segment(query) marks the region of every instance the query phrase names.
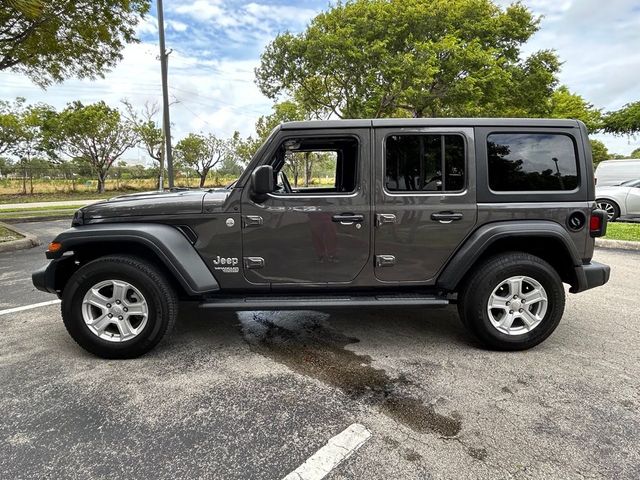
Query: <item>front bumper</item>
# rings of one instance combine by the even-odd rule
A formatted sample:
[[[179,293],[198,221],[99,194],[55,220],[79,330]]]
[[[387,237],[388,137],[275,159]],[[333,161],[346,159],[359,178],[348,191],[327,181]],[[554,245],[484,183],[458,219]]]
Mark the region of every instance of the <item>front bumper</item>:
[[[575,271],[577,279],[577,286],[572,286],[569,292],[577,293],[603,285],[608,282],[610,275],[610,266],[596,262],[592,262],[590,263],[575,267]]]
[[[32,283],[37,289],[48,293],[56,294],[60,297],[62,288],[64,283],[63,279],[70,277],[74,267],[74,258],[71,256],[64,256],[61,258],[50,260],[49,263],[32,273]]]
[[[56,261],[52,260],[46,265],[42,267],[36,271],[32,274],[32,283],[37,289],[45,292],[57,294],[55,287],[55,277]]]

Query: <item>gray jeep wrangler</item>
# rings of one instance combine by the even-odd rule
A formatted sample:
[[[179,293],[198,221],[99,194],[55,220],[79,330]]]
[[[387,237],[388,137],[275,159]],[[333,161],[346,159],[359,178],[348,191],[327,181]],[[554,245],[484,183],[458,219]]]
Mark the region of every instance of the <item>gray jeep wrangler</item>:
[[[202,309],[273,310],[383,307],[404,308],[442,307],[456,302],[463,324],[484,345],[492,349],[525,350],[545,340],[559,324],[565,304],[565,282],[573,294],[607,283],[610,267],[592,261],[594,238],[605,234],[606,214],[596,208],[591,150],[584,124],[571,120],[493,119],[378,119],[287,123],[276,128],[237,181],[227,188],[154,192],[122,196],[82,208],[74,216],[72,227],[55,238],[47,252],[49,264],[32,275],[34,286],[62,298],[62,316],[68,332],[84,349],[106,358],[131,358],[151,350],[175,324],[179,300],[196,300]],[[314,182],[308,182],[308,169],[321,167],[323,174]]]

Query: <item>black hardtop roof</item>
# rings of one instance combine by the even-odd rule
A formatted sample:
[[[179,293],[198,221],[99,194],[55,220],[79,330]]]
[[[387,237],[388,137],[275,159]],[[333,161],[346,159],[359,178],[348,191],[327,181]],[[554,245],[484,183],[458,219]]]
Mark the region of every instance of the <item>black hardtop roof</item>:
[[[284,130],[325,128],[329,129],[383,127],[501,127],[536,127],[559,128],[578,128],[580,123],[576,120],[564,119],[516,118],[387,118],[383,119],[363,119],[329,120],[298,121],[282,123],[279,127]]]

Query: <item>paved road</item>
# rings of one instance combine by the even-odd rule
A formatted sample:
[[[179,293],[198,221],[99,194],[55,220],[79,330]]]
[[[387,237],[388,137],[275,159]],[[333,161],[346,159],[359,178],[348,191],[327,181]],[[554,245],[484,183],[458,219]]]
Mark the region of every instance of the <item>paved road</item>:
[[[13,224],[20,230],[35,235],[43,243],[38,247],[28,250],[0,253],[0,309],[5,309],[53,299],[52,295],[36,290],[31,283],[31,273],[47,263],[44,253],[48,244],[57,234],[70,226],[70,219],[44,222],[29,222]]]
[[[0,318],[0,478],[226,478],[278,479],[295,469],[327,441],[353,423],[363,424],[373,433],[370,440],[327,478],[334,479],[483,478],[601,478],[634,479],[640,478],[640,367],[637,288],[640,283],[640,253],[598,250],[595,259],[613,265],[612,281],[605,287],[568,298],[566,314],[555,334],[538,348],[526,352],[502,353],[480,350],[464,333],[453,309],[430,311],[297,312],[205,313],[184,304],[176,331],[152,353],[133,361],[103,361],[84,353],[66,334],[56,305]],[[5,269],[0,278],[0,299],[3,305],[32,301],[31,293],[11,290],[17,299],[7,298]],[[29,272],[31,260],[24,256],[9,284]]]

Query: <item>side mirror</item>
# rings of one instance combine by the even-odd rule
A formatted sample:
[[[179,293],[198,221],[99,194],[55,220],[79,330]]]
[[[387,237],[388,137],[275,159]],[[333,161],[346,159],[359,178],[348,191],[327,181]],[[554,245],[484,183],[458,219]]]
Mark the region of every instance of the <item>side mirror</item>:
[[[273,167],[270,165],[263,165],[256,168],[252,173],[251,180],[252,192],[256,197],[261,197],[269,193],[273,192],[275,188],[274,181]]]

